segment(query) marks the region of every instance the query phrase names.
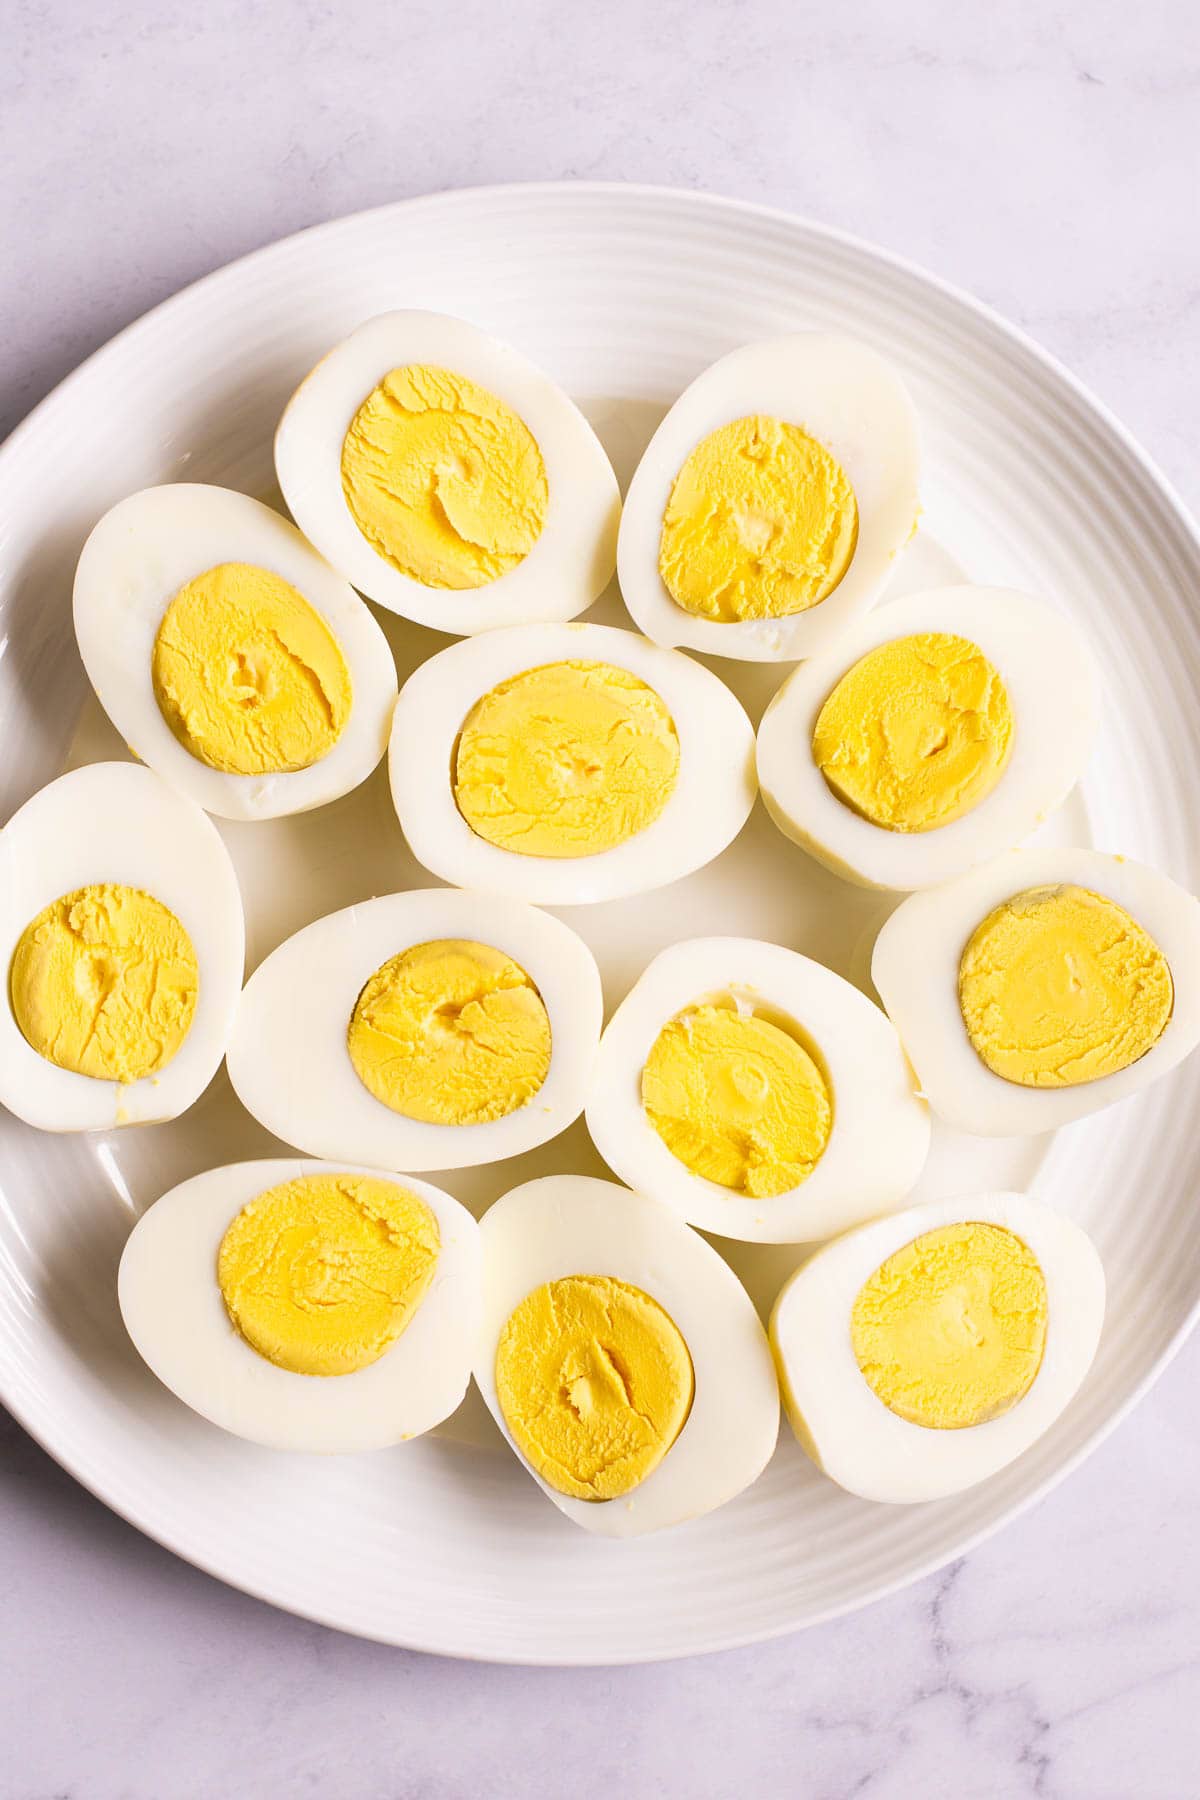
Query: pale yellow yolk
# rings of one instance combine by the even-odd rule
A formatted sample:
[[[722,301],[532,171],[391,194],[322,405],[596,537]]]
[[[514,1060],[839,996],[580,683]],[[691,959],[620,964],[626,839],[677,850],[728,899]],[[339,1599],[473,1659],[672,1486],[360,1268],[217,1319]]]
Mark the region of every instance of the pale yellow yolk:
[[[851,1340],[858,1367],[877,1397],[892,1411],[913,1424],[933,1429],[966,1429],[1003,1414],[1020,1401],[1038,1375],[1045,1343],[1048,1305],[1045,1278],[1033,1251],[1011,1231],[988,1223],[970,1222],[940,1227],[917,1238],[889,1257],[860,1289],[851,1313]]]
[[[10,998],[17,1026],[34,1051],[61,1068],[97,1079],[129,1084],[161,1071],[179,1050],[192,1024],[199,986],[198,960],[189,935],[174,913],[146,892],[122,884],[87,885],[55,900],[33,919],[19,938],[10,967]]]
[[[812,735],[813,757],[835,796],[875,825],[897,832],[924,832],[946,825],[975,807],[994,787],[1008,763],[1014,732],[1012,711],[1004,682],[979,647],[964,638],[942,633],[923,633],[887,642],[867,654],[842,677],[823,704]]]
[[[406,1117],[434,1124],[467,1125],[499,1120],[527,1103],[544,1084],[551,1061],[551,1029],[544,1002],[527,973],[503,952],[473,941],[439,940],[411,947],[382,965],[362,988],[348,1027],[348,1051],[359,1078],[379,1101]]]
[[[824,600],[841,581],[853,557],[858,533],[857,499],[848,478],[835,457],[800,427],[772,417],[754,414],[720,427],[694,447],[675,479],[664,516],[659,555],[660,576],[676,603],[690,613],[720,622],[777,618],[803,612]]]
[[[544,526],[548,504],[548,478],[538,444],[522,420],[498,397],[463,376],[442,368],[415,364],[391,370],[360,406],[345,437],[341,459],[342,490],[356,525],[375,550],[407,577],[428,587],[462,590],[486,585],[516,567],[530,553]]]
[[[578,857],[609,850],[646,828],[660,815],[674,788],[679,768],[679,740],[672,717],[658,694],[626,669],[597,662],[562,662],[527,670],[498,685],[476,703],[463,725],[454,758],[454,793],[459,810],[476,835],[501,848],[540,857]]]
[[[285,580],[268,570],[242,562],[215,566],[187,583],[170,602],[159,627],[152,655],[152,682],[159,708],[175,736],[192,755],[212,769],[236,775],[266,775],[307,769],[329,753],[346,725],[352,706],[352,682],[341,648],[318,612]]]
[[[441,1241],[436,1217],[421,1199],[390,1180],[373,1177],[325,1174],[298,1178],[262,1192],[241,1211],[226,1231],[218,1253],[217,1278],[232,1324],[251,1347],[274,1364],[297,1374],[327,1377],[351,1373],[379,1359],[408,1327],[434,1276]]]
[[[641,1290],[607,1276],[578,1275],[549,1282],[530,1293],[509,1317],[498,1343],[495,1372],[499,1403],[516,1444],[535,1471],[558,1492],[584,1500],[607,1501],[628,1493],[648,1477],[670,1449],[686,1422],[694,1392],[694,1372],[686,1342],[662,1306]]]
[[[832,1100],[828,1083],[814,1059],[795,1037],[768,1019],[713,1004],[690,1007],[663,1027],[652,1047],[642,1073],[642,1101],[649,1120],[672,1153],[695,1174],[744,1195],[769,1197],[792,1189],[811,1175],[827,1146],[832,1125]]]
[[[1110,899],[1072,884],[1030,889],[1007,900],[977,927],[963,951],[959,969],[959,1004],[970,1041],[988,1068],[1003,1079],[1028,1087],[1071,1087],[1119,1072],[1146,1054],[1160,1038],[1171,1016],[1174,996],[1171,970],[1159,946],[1126,911]]]

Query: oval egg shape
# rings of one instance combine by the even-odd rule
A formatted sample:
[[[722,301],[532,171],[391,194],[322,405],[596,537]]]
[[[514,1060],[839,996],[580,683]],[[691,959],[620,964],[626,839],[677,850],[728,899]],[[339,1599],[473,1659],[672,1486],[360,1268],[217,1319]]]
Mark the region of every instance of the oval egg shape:
[[[765,805],[780,830],[837,875],[873,888],[915,890],[941,883],[1020,842],[1065,799],[1081,773],[1098,721],[1099,681],[1091,650],[1074,624],[1042,603],[1012,590],[958,586],[914,594],[880,607],[788,677],[764,714],[757,740],[757,774]],[[873,819],[831,784],[817,755],[816,736],[840,684],[886,648],[912,649],[914,666],[930,672],[920,692],[902,669],[894,686],[881,686],[866,708],[857,696],[848,723],[854,743],[834,745],[832,757],[853,759],[853,776],[893,806],[950,806],[982,774],[980,797],[939,824],[898,829]],[[949,670],[930,666],[940,649],[957,656]]]
[[[244,921],[238,885],[230,858],[211,819],[148,769],[130,763],[96,763],[65,774],[32,796],[0,832],[0,965],[6,972],[4,1003],[0,1008],[0,1101],[28,1124],[50,1131],[101,1130],[174,1118],[200,1097],[220,1065],[232,1029],[244,966]],[[23,943],[30,947],[30,980],[39,986],[56,978],[53,959],[70,952],[76,965],[65,978],[69,988],[93,1010],[86,1037],[131,1038],[144,1018],[152,1036],[162,1030],[155,1008],[160,970],[179,950],[195,967],[183,980],[187,990],[181,1040],[171,1056],[137,1080],[107,1079],[54,1062],[27,1038],[15,1014],[16,956]],[[154,913],[150,937],[122,939],[121,897]],[[36,948],[30,929],[62,900],[73,903],[49,929],[56,941]],[[49,1020],[46,1028],[55,1039],[66,1017]],[[156,944],[155,931],[180,942]]]
[[[1006,1466],[1047,1432],[1080,1387],[1094,1359],[1104,1315],[1106,1281],[1091,1239],[1071,1220],[1021,1194],[998,1193],[921,1205],[862,1226],[825,1246],[786,1283],[773,1309],[770,1332],[787,1413],[800,1444],[828,1477],[862,1499],[899,1503],[939,1499],[971,1487]],[[972,1348],[986,1360],[978,1381],[982,1392],[1011,1372],[991,1339],[1002,1334],[1016,1340],[1006,1359],[1022,1370],[1011,1405],[979,1422],[939,1428],[902,1415],[875,1390],[891,1380],[904,1394],[944,1404],[975,1359],[952,1320],[975,1308],[969,1322],[980,1332]],[[972,1285],[971,1246],[981,1226],[1003,1235],[1038,1287],[1042,1328],[1031,1348],[1027,1322],[992,1315],[985,1281]],[[864,1367],[856,1353],[852,1324],[857,1300],[886,1264],[889,1293],[881,1305],[894,1363]],[[926,1282],[915,1306],[892,1259],[955,1227],[957,1261],[942,1269],[908,1269],[912,1283]]]
[[[589,903],[642,893],[688,874],[717,856],[741,830],[754,803],[753,730],[731,690],[701,665],[623,629],[586,624],[519,627],[451,646],[428,659],[405,683],[397,704],[389,750],[389,778],[400,825],[413,853],[431,872],[450,882],[553,906]],[[464,739],[488,698],[533,674],[563,672],[578,683],[598,671],[598,679],[631,682],[646,714],[644,731],[621,701],[607,709],[601,692],[593,718],[584,714],[589,696],[567,691],[545,706],[532,694],[523,719],[519,694],[510,713],[473,758],[496,822],[467,822],[461,797]],[[631,813],[645,797],[645,809],[622,840],[587,854],[529,854],[516,847],[548,815],[576,809],[582,832],[618,808]],[[640,755],[644,761],[636,779],[629,773]],[[500,840],[489,842],[476,823]]]
[[[729,1501],[757,1478],[773,1453],[778,1436],[779,1396],[766,1333],[745,1290],[722,1258],[671,1211],[611,1182],[562,1174],[524,1183],[493,1203],[480,1224],[484,1255],[483,1323],[474,1378],[496,1422],[520,1460],[550,1500],[577,1525],[597,1535],[622,1538],[655,1531],[704,1514]],[[581,1499],[547,1480],[518,1447],[497,1386],[497,1358],[517,1310],[549,1284],[571,1284],[581,1277],[602,1291],[630,1292],[668,1322],[690,1365],[691,1393],[683,1422],[650,1473],[615,1499]],[[610,1326],[599,1323],[597,1337],[580,1349],[580,1331],[538,1343],[543,1371],[581,1356],[594,1372],[565,1370],[567,1386],[582,1381],[591,1390],[574,1395],[586,1412],[592,1398],[617,1421],[636,1412],[646,1374],[606,1342]],[[605,1395],[613,1367],[621,1383]]]
[[[766,1244],[817,1241],[899,1203],[911,1191],[928,1153],[931,1124],[895,1030],[877,1006],[829,968],[781,946],[747,938],[707,938],[675,943],[654,959],[618,1007],[604,1032],[586,1114],[589,1132],[604,1161],[631,1187],[669,1206],[692,1225],[731,1238]]]
[[[252,821],[302,812],[336,799],[365,780],[383,756],[398,684],[391,649],[365,604],[288,520],[250,496],[217,487],[181,483],[145,489],[119,502],[93,528],[77,565],[73,602],[75,631],[85,668],[104,710],[137,756],[177,790],[220,817]],[[232,765],[248,759],[253,766],[247,773]]]
[[[612,466],[586,419],[560,387],[518,352],[462,320],[427,311],[395,311],[369,320],[324,356],[290,399],[277,431],[274,457],[281,490],[295,521],[323,555],[365,596],[413,621],[455,636],[521,623],[572,618],[596,599],[613,575],[620,497]]]
[[[118,1302],[132,1342],[152,1372],[186,1405],[226,1431],[270,1448],[323,1453],[364,1451],[397,1444],[437,1426],[459,1406],[468,1385],[480,1315],[481,1257],[478,1226],[468,1211],[439,1188],[412,1177],[341,1163],[282,1158],[247,1162],[211,1169],[173,1188],[142,1215],[125,1246],[118,1277]],[[259,1354],[233,1324],[218,1281],[218,1260],[226,1234],[243,1209],[280,1186],[324,1177],[388,1182],[418,1200],[436,1220],[437,1254],[431,1279],[403,1331],[376,1360],[351,1372],[333,1375],[299,1373]]]
[[[626,495],[618,545],[618,577],[624,600],[638,627],[656,642],[750,662],[793,660],[820,652],[875,601],[917,524],[918,426],[908,393],[889,365],[866,345],[831,333],[803,332],[741,346],[702,372],[672,405],[641,458]],[[667,585],[668,556],[695,591],[684,606]],[[828,566],[828,591],[803,592],[810,569]],[[816,468],[789,468],[784,453],[789,443]],[[836,531],[835,502],[844,509],[843,529]],[[698,456],[710,463],[690,480]]]

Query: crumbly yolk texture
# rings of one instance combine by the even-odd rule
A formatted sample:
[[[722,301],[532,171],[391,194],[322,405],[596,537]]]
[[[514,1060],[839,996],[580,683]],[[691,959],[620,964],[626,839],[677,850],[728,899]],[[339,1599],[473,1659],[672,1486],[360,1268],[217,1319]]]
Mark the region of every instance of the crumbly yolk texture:
[[[642,1073],[642,1103],[651,1124],[676,1158],[693,1173],[746,1196],[773,1196],[794,1188],[812,1174],[826,1148],[832,1127],[832,1097],[826,1077],[799,1040],[768,1019],[714,1003],[690,1007],[665,1024],[652,1046]]]
[[[986,797],[1003,774],[1013,746],[1014,722],[1007,690],[996,669],[975,643],[947,633],[921,633],[884,643],[855,663],[829,694],[817,718],[812,741],[813,758],[835,796],[871,823],[890,831],[916,833],[937,829],[964,815]]]
[[[408,578],[427,587],[461,590],[484,586],[517,567],[533,548],[544,526],[548,507],[548,479],[539,446],[522,419],[495,395],[458,373],[434,366],[412,365],[392,369],[361,404],[344,439],[341,460],[342,490],[356,525],[375,551]]]
[[[854,554],[859,528],[855,493],[844,470],[828,450],[799,426],[769,416],[751,415],[726,424],[703,439],[689,454],[674,482],[664,516],[659,552],[659,574],[675,602],[691,614],[722,622],[780,618],[800,613],[822,602],[842,580]]]
[[[860,1289],[851,1312],[851,1340],[858,1367],[875,1394],[890,1410],[911,1423],[931,1429],[966,1429],[1002,1415],[1021,1400],[1038,1374],[1045,1345],[1048,1307],[1045,1277],[1031,1249],[1011,1231],[989,1223],[969,1222],[945,1226],[921,1235],[888,1258]]]
[[[298,1375],[333,1376],[351,1373],[378,1360],[407,1328],[433,1279],[441,1244],[437,1218],[420,1198],[391,1181],[373,1177],[325,1174],[298,1178],[262,1192],[241,1211],[226,1231],[218,1253],[217,1277],[230,1321],[249,1345],[269,1361]]]
[[[974,931],[961,956],[958,983],[960,1007],[970,1042],[988,1068],[1003,1079],[1027,1087],[1069,1087],[1113,1075],[1144,1056],[1160,1038],[1172,1014],[1174,992],[1170,967],[1156,942],[1122,907],[1101,894],[1069,884],[1026,889],[996,908]]]
[[[552,1281],[531,1292],[508,1318],[498,1343],[495,1371],[499,1403],[516,1444],[533,1469],[556,1491],[585,1501],[611,1500],[631,1491],[647,1478],[671,1448],[687,1420],[694,1392],[694,1372],[687,1344],[671,1318],[655,1300],[637,1288],[605,1275],[578,1275]]]
[[[351,716],[352,681],[342,650],[318,612],[288,582],[267,569],[244,563],[225,563],[196,576],[175,595],[159,624],[152,655],[152,681],[157,704],[172,732],[189,753],[215,771],[256,777],[310,768],[330,752]]]
[[[347,1048],[356,1072],[369,1091],[388,1108],[414,1120],[443,1125],[470,1125],[498,1120],[526,1104],[544,1084],[551,1062],[551,1027],[543,1000],[527,972],[501,951],[478,942],[439,939],[408,948],[381,966],[363,987],[349,1022]]]
[[[611,849],[651,825],[664,809],[678,778],[680,747],[675,723],[659,694],[627,670],[603,662],[569,661],[528,669],[498,685],[476,703],[463,725],[454,756],[454,794],[459,811],[476,835],[501,848],[527,855],[554,858],[587,856]]]
[[[131,1084],[161,1071],[180,1049],[194,1018],[199,986],[198,960],[189,934],[173,912],[148,893],[124,884],[89,885],[58,898],[31,921],[19,938],[10,967],[10,997],[15,1022],[32,1049],[60,1068],[96,1079]]]

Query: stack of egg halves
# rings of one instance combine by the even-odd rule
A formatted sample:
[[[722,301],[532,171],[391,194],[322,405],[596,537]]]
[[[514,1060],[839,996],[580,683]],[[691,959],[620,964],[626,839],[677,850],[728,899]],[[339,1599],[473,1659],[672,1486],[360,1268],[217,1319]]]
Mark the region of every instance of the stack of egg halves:
[[[412,311],[375,318],[324,357],[291,398],[275,438],[278,481],[295,524],[247,496],[192,484],[149,489],[115,505],[83,547],[74,590],[76,637],[96,695],[141,764],[92,764],[50,783],[4,829],[0,950],[10,970],[0,1100],[43,1130],[96,1129],[175,1116],[198,1098],[224,1057],[240,1102],[298,1155],[211,1169],[160,1198],[133,1230],[120,1270],[120,1304],[135,1346],[172,1391],[218,1425],[264,1444],[328,1452],[390,1445],[434,1427],[458,1406],[472,1372],[506,1440],[551,1500],[579,1524],[610,1536],[652,1530],[714,1508],[753,1482],[774,1450],[781,1391],[801,1444],[838,1482],[867,1497],[905,1501],[950,1493],[1003,1466],[1047,1428],[1087,1374],[1103,1316],[1103,1276],[1091,1243],[1066,1217],[1016,1193],[911,1205],[936,1116],[969,1133],[1036,1133],[1109,1103],[1184,1057],[1200,1037],[1200,908],[1162,875],[1085,849],[1018,849],[1079,778],[1097,718],[1094,664],[1074,624],[1043,602],[999,588],[947,587],[875,605],[918,518],[916,422],[902,383],[873,350],[809,332],[735,350],[702,374],[665,414],[621,503],[608,457],[575,404],[521,355],[460,321]],[[673,935],[604,1021],[599,972],[583,936],[539,908],[639,897],[701,869],[738,837],[759,790],[778,829],[845,880],[907,894],[878,934],[871,973],[884,1007],[795,946],[725,935],[688,937],[684,892]],[[243,910],[229,853],[211,818],[260,822],[326,805],[363,782],[387,754],[391,798],[410,852],[443,885],[383,895],[306,923],[243,977]],[[593,1144],[620,1183],[563,1173],[512,1185],[481,1222],[425,1176],[534,1152],[584,1114]],[[764,1244],[825,1245],[783,1287],[767,1334],[733,1270],[698,1231]],[[689,653],[795,665],[755,729],[729,686]],[[389,637],[366,603],[460,639],[422,660],[399,693]],[[614,568],[635,630],[574,620],[608,587]]]

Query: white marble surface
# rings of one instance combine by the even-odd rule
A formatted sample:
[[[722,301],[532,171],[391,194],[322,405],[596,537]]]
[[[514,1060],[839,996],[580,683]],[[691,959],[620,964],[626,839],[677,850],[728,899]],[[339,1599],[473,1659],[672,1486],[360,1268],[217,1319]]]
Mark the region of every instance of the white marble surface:
[[[878,239],[989,299],[1055,349],[1142,437],[1195,506],[1200,499],[1200,247],[1193,193],[1200,143],[1200,55],[1192,0],[1031,0],[987,9],[952,0],[818,7],[803,0],[516,4],[209,0],[203,5],[13,0],[0,65],[6,282],[0,295],[0,428],[6,429],[93,347],[177,287],[249,248],[312,222],[393,197],[477,181],[575,176],[674,182],[774,202]],[[1198,1339],[1109,1443],[1035,1513],[946,1573],[864,1614],[799,1638],[710,1659],[603,1673],[491,1669],[422,1658],[334,1636],[224,1589],[138,1537],[57,1470],[11,1423],[0,1429],[3,1732],[0,1789],[7,1800],[175,1800],[187,1796],[550,1796],[617,1789],[634,1797],[1077,1796],[1082,1800],[1184,1800],[1200,1790]]]

